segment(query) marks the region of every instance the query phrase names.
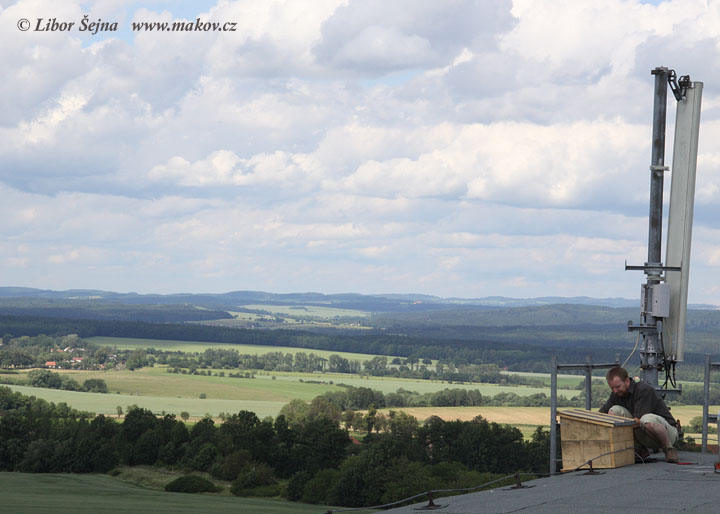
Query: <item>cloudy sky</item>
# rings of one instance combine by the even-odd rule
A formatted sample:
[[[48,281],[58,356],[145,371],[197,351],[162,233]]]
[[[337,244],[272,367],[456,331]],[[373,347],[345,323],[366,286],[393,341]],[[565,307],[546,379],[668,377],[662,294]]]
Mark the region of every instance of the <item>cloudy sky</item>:
[[[0,285],[60,289],[81,288],[161,293],[248,290],[295,292],[424,293],[447,297],[575,295],[638,298],[643,274],[623,267],[647,261],[653,68],[663,65],[704,84],[689,302],[720,303],[720,103],[720,1],[558,0],[337,0],[97,1],[0,0]],[[163,32],[141,23],[188,22],[189,31]],[[675,102],[670,93],[666,164],[670,163]],[[115,30],[82,30],[99,20]],[[226,31],[203,30],[215,23]]]

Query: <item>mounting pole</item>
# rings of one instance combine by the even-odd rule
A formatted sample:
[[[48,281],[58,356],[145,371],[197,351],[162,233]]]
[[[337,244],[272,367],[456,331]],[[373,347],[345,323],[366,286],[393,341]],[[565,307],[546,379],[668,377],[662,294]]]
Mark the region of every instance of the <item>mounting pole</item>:
[[[662,352],[659,342],[658,318],[652,315],[652,307],[648,304],[653,300],[652,296],[653,286],[660,283],[662,262],[661,258],[662,228],[663,189],[665,166],[665,144],[668,78],[670,71],[664,67],[658,67],[651,71],[655,78],[654,94],[652,146],[650,171],[651,177],[649,219],[648,254],[645,272],[647,279],[643,292],[642,323],[648,328],[642,332],[644,343],[640,351],[643,380],[657,388],[658,384],[658,371],[662,362]]]

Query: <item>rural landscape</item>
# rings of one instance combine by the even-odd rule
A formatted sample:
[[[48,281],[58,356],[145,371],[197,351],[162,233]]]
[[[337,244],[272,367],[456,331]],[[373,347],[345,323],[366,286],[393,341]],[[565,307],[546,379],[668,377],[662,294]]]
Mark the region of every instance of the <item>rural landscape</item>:
[[[271,512],[313,512],[311,504],[359,507],[390,503],[433,488],[459,489],[476,486],[514,471],[546,474],[549,463],[549,365],[553,356],[566,363],[626,360],[634,345],[625,325],[636,313],[621,300],[557,299],[518,300],[495,298],[464,300],[419,296],[323,295],[238,292],[221,295],[127,295],[98,291],[52,291],[0,287],[0,322],[4,332],[0,349],[0,461],[3,472],[42,473],[78,473],[90,488],[112,480],[115,488],[138,486],[157,491],[199,490],[218,498],[218,513],[238,502]],[[686,425],[686,446],[692,449],[701,413],[702,362],[720,325],[720,311],[698,305],[689,311],[686,361],[677,372],[684,394],[669,400],[674,415]],[[584,374],[563,374],[558,379],[559,407],[584,407]],[[599,406],[609,394],[600,370],[593,381],[593,405]],[[720,389],[713,383],[710,403],[720,405]]]
[[[699,511],[718,502],[700,480],[679,494],[633,474],[652,495],[608,495],[601,478],[593,494],[566,481],[585,464],[638,470],[651,460],[666,484],[683,485],[686,455],[707,457],[718,448],[718,430],[710,422],[720,407],[720,371],[706,376],[708,358],[720,367],[720,149],[720,77],[712,63],[720,61],[720,0],[615,0],[611,2],[534,0],[5,0],[0,1],[0,57],[4,72],[0,108],[0,512],[16,514],[180,513],[327,514],[340,511],[405,513],[438,497],[452,514],[474,512],[564,511],[615,512],[632,496],[638,511],[667,510],[671,498],[693,496]],[[535,483],[522,508],[511,496],[521,480]],[[702,480],[720,476],[709,464]]]

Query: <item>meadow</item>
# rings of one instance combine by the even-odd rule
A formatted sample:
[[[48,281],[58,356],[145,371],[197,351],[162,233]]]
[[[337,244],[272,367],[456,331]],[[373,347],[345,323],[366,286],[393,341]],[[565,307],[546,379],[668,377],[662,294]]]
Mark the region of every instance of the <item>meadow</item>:
[[[235,413],[245,409],[254,412],[261,418],[275,417],[284,405],[297,398],[308,401],[327,392],[343,390],[341,384],[378,390],[385,394],[396,392],[400,388],[422,394],[438,392],[446,388],[476,390],[485,396],[507,393],[527,396],[539,393],[550,394],[549,387],[538,387],[452,382],[328,373],[272,372],[257,371],[254,378],[237,378],[228,376],[233,370],[211,370],[211,375],[167,373],[167,366],[157,365],[134,370],[83,371],[79,370],[63,370],[58,372],[70,375],[79,383],[91,378],[102,378],[108,386],[108,394],[87,393],[11,385],[14,390],[57,403],[64,402],[79,410],[115,416],[119,407],[124,411],[133,404],[159,414],[188,412],[192,420],[208,415],[216,418],[222,413]],[[401,409],[422,421],[433,415],[449,420],[469,420],[479,415],[490,421],[518,426],[526,436],[538,425],[549,426],[549,407],[416,407]],[[326,358],[335,353],[346,359],[367,360],[373,355],[343,352],[301,350],[290,347],[275,347],[161,340],[95,337],[88,339],[97,344],[124,349],[154,348],[169,351],[202,352],[209,348],[235,349],[242,353],[259,355],[274,351],[286,353],[313,352]],[[583,379],[583,375],[558,375],[558,396],[569,398],[578,394],[577,386]],[[672,412],[687,424],[692,417],[701,415],[701,406],[675,406]],[[539,373],[517,373],[523,376],[540,380],[549,386],[551,375]],[[594,388],[594,394],[605,395],[607,391]],[[226,376],[217,376],[222,371]]]
[[[269,514],[316,514],[323,511],[325,507],[271,499],[241,498],[223,494],[191,494],[173,493],[137,486],[107,475],[81,474],[36,474],[0,472],[0,496],[2,500],[0,511],[16,514],[34,514],[40,512],[51,512],[59,514],[118,512],[193,514],[200,512],[218,514],[226,513]],[[366,509],[365,513],[374,512]]]
[[[196,342],[132,338],[124,338],[99,336],[87,338],[87,340],[99,345],[117,348],[123,350],[129,350],[153,348],[168,351],[176,351],[192,353],[201,353],[208,349],[237,350],[240,354],[261,355],[273,352],[278,352],[294,354],[299,353],[314,354],[324,358],[329,358],[333,353],[349,360],[365,361],[372,358],[376,355],[347,352],[317,350],[293,347],[252,345],[242,345],[227,343]],[[393,356],[389,356],[388,361],[392,360]]]
[[[287,316],[308,317],[327,319],[331,319],[343,317],[346,318],[368,318],[370,314],[366,311],[309,305],[303,306],[285,306],[261,304],[255,305],[243,305],[245,309],[266,311],[274,314],[278,314]]]
[[[339,384],[370,388],[385,393],[396,392],[399,388],[420,393],[436,392],[448,388],[456,388],[479,391],[484,395],[493,395],[504,392],[526,396],[538,393],[550,394],[548,388],[469,383],[451,383],[440,381],[418,380],[384,377],[365,377],[358,375],[328,373],[258,372],[254,378],[236,378],[227,376],[228,370],[213,370],[213,374],[224,371],[226,376],[167,373],[167,366],[158,365],[132,371],[126,370],[93,371],[63,370],[58,372],[72,376],[79,384],[90,378],[102,378],[108,386],[108,394],[88,393],[10,385],[12,389],[57,403],[64,402],[77,409],[107,415],[116,415],[118,405],[125,410],[128,405],[137,405],[157,413],[173,413],[177,415],[186,410],[193,419],[210,414],[216,418],[220,412],[235,413],[241,410],[251,410],[261,418],[277,415],[285,404],[296,398],[308,401],[326,392],[343,390]],[[577,390],[559,390],[558,395],[570,397],[577,394]]]
[[[232,319],[221,319],[209,321],[202,321],[198,323],[235,328],[242,328],[252,326],[262,326],[268,328],[302,328],[313,327],[338,328],[358,330],[371,328],[360,324],[360,320],[369,317],[369,313],[364,311],[311,305],[281,305],[251,304],[242,307],[258,312],[227,311],[232,315]]]

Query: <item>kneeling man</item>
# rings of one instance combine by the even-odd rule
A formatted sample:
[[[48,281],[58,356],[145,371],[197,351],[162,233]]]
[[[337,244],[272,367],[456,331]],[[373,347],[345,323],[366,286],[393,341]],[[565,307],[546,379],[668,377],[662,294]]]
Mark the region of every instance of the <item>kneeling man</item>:
[[[607,413],[634,419],[638,425],[634,430],[634,437],[638,454],[643,458],[648,456],[647,448],[660,449],[664,451],[667,463],[678,463],[678,452],[673,446],[677,440],[678,434],[675,421],[664,401],[660,398],[652,386],[643,382],[636,382],[628,376],[627,370],[621,367],[614,367],[607,372],[606,379],[612,392],[606,403],[600,408],[600,412]]]

